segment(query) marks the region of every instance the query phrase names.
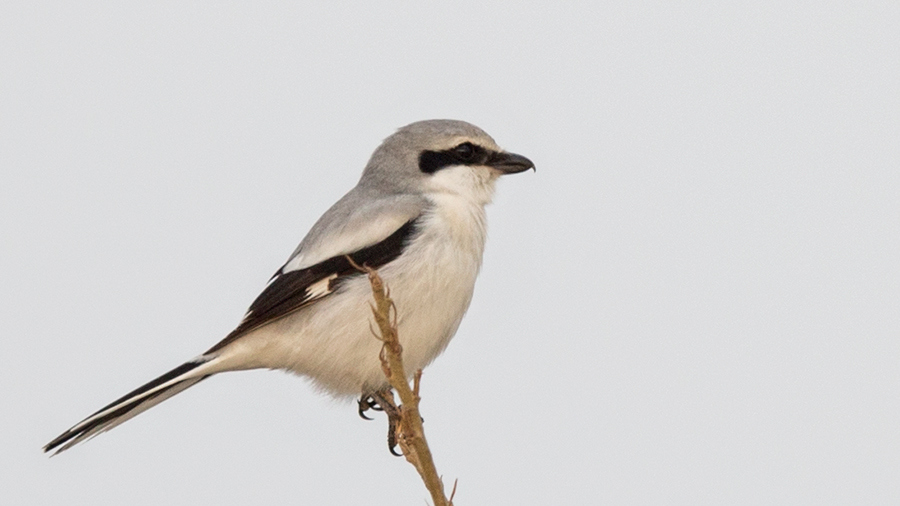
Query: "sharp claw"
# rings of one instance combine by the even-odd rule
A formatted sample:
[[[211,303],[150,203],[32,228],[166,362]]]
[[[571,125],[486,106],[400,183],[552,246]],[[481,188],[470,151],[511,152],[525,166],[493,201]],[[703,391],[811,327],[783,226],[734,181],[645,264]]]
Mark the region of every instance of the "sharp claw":
[[[374,419],[365,415],[365,412],[371,409],[381,410],[380,408],[376,409],[373,405],[374,400],[370,395],[365,397],[361,397],[358,401],[358,415],[363,419],[370,421]]]

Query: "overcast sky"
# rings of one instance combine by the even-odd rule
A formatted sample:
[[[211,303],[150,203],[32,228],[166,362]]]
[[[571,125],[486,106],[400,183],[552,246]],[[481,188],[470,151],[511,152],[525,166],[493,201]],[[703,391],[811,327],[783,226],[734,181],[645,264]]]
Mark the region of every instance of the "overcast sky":
[[[108,402],[196,355],[223,337],[321,213],[355,183],[371,151],[396,128],[420,119],[454,118],[480,125],[505,148],[532,158],[538,170],[503,179],[489,212],[490,236],[472,307],[446,353],[424,372],[421,409],[439,470],[449,484],[459,478],[456,504],[774,505],[897,505],[900,494],[900,2],[582,2],[408,2],[28,2],[0,5],[0,315],[4,328],[0,346],[0,495],[4,504],[72,505],[245,504],[423,504],[429,496],[410,465],[386,452],[384,417],[360,421],[354,406],[320,396],[302,379],[279,372],[253,371],[219,376],[60,456],[48,460],[40,446]]]

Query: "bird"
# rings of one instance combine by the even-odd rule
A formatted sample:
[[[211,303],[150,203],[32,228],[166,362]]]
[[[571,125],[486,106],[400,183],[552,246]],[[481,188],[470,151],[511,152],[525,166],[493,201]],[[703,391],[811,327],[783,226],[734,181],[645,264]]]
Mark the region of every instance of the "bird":
[[[385,139],[372,154],[356,185],[334,204],[317,221],[257,297],[235,329],[207,351],[117,399],[59,435],[43,447],[44,452],[59,453],[112,428],[212,376],[223,372],[256,369],[282,370],[308,378],[316,389],[340,399],[360,395],[360,413],[384,399],[378,392],[391,391],[378,357],[382,344],[371,334],[371,286],[358,266],[374,267],[390,289],[396,308],[396,323],[408,372],[422,369],[442,353],[456,332],[472,300],[475,282],[481,267],[487,231],[485,206],[490,203],[499,177],[536,168],[529,158],[500,149],[492,137],[475,125],[459,120],[424,120],[404,126]]]

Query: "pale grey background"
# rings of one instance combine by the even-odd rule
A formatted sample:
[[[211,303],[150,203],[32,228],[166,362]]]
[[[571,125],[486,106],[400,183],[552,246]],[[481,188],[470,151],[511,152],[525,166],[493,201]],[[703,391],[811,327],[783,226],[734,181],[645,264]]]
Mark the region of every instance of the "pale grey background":
[[[218,377],[53,460],[40,453],[41,445],[99,407],[212,345],[228,331],[320,213],[354,184],[372,149],[396,128],[418,119],[450,117],[478,123],[508,149],[532,157],[539,171],[504,179],[490,212],[490,240],[472,308],[450,348],[424,375],[422,409],[439,468],[449,483],[460,480],[457,504],[793,505],[797,504],[900,504],[900,254],[900,5],[896,2],[751,2],[726,6],[718,2],[486,2],[435,4],[391,2],[4,2],[0,10],[0,306],[2,313],[0,495],[4,504],[423,504],[428,495],[410,466],[385,451],[385,421],[361,422],[352,406],[317,396],[303,380],[273,372],[237,373]]]

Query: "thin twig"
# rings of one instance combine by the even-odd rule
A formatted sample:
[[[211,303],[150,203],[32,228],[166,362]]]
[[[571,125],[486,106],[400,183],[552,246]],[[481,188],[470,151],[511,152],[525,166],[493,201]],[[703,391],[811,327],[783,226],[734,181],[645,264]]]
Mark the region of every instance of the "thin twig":
[[[449,503],[451,506],[457,490],[458,480],[459,479],[456,479],[453,486],[449,500]]]
[[[452,497],[448,500],[444,493],[443,484],[434,464],[432,455],[426,441],[421,417],[419,413],[419,389],[422,371],[418,370],[414,377],[414,385],[411,389],[404,367],[402,357],[402,348],[399,341],[397,327],[397,310],[383,281],[375,270],[366,266],[359,267],[348,255],[349,262],[356,268],[367,273],[373,292],[375,303],[372,310],[376,324],[380,331],[378,337],[384,344],[380,355],[383,369],[390,384],[398,394],[402,403],[400,411],[401,420],[398,441],[405,457],[417,470],[430,493],[435,506],[452,506]],[[456,482],[452,491],[455,495]]]

